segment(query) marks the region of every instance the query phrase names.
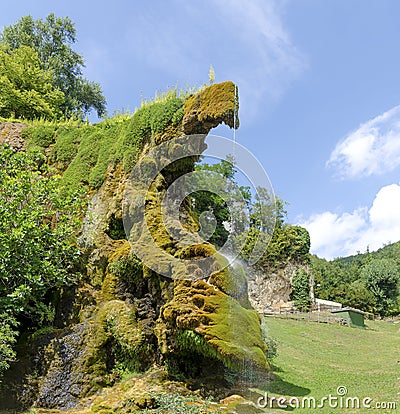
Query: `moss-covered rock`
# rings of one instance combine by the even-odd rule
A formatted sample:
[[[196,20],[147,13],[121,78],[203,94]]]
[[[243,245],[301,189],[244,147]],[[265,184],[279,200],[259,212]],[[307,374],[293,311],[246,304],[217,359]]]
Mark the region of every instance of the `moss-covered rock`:
[[[165,335],[158,335],[160,342],[160,348],[165,354],[177,352],[175,337],[181,338],[182,331],[190,330],[204,338],[188,346],[193,352],[197,352],[220,361],[227,367],[236,370],[240,370],[245,366],[261,371],[268,371],[269,367],[265,356],[266,346],[263,342],[261,336],[260,318],[257,312],[252,309],[244,309],[237,300],[229,296],[214,286],[202,280],[194,282],[186,281],[176,283],[173,300],[163,306],[159,321],[159,332]],[[189,345],[194,337],[186,332],[185,336]],[[178,348],[182,349],[182,342],[178,341]]]
[[[188,134],[199,133],[207,133],[213,128],[222,123],[224,123],[231,127],[239,128],[238,111],[238,102],[237,87],[230,81],[212,85],[192,96],[186,101],[184,107],[183,126],[184,132]]]
[[[99,310],[94,320],[91,322],[90,333],[87,338],[87,342],[85,347],[83,365],[81,369],[89,375],[91,381],[88,391],[90,393],[103,386],[112,383],[114,379],[118,377],[118,371],[125,371],[132,372],[146,370],[154,361],[154,351],[145,334],[137,320],[137,309],[134,305],[130,305],[124,301],[116,300],[112,300],[104,303]]]
[[[206,147],[204,140],[209,130],[222,122],[237,128],[238,103],[236,86],[230,81],[209,86],[188,97],[179,97],[173,94],[165,99],[146,104],[132,116],[117,117],[92,126],[83,124],[50,125],[40,132],[29,129],[26,133],[27,144],[41,147],[51,163],[63,174],[64,183],[87,188],[90,201],[80,241],[84,256],[81,283],[77,288],[76,302],[81,324],[66,330],[64,336],[58,335],[51,340],[47,349],[48,363],[41,366],[38,382],[38,404],[44,407],[66,407],[61,404],[63,393],[60,383],[68,383],[68,404],[76,404],[80,398],[115,384],[100,397],[94,397],[91,412],[132,412],[136,409],[151,408],[153,403],[164,404],[148,390],[133,395],[120,380],[136,371],[143,371],[155,364],[174,364],[179,368],[181,362],[189,361],[192,375],[204,375],[204,367],[241,371],[242,367],[266,372],[268,368],[258,315],[248,303],[246,277],[241,268],[229,268],[225,259],[217,254],[214,246],[205,242],[197,235],[198,225],[192,214],[187,200],[181,204],[179,219],[163,220],[161,206],[168,187],[180,176],[193,170],[199,155],[179,157],[186,153],[200,154]],[[130,197],[129,216],[122,225],[122,206],[125,194]],[[157,159],[151,154],[152,147],[165,144],[165,158]],[[129,174],[136,163],[138,183],[136,187],[129,186]],[[149,187],[140,184],[140,179],[154,175]],[[169,157],[178,160],[163,166]],[[181,136],[182,142],[171,139]],[[69,350],[68,359],[64,354],[65,349]],[[184,134],[203,134],[188,137]]]
[[[209,283],[215,286],[223,292],[235,299],[245,308],[250,309],[252,308],[248,295],[248,286],[246,274],[242,266],[236,263],[232,266],[228,266],[226,259],[219,257],[219,261],[225,262],[221,270],[214,271],[210,276]]]

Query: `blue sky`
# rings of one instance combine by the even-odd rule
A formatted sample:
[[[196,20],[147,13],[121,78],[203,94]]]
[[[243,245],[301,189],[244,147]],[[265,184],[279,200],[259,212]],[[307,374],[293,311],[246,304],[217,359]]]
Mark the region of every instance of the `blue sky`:
[[[18,7],[9,3],[1,8],[0,27],[11,24],[27,13],[41,19],[52,11],[58,16],[69,16],[75,23],[78,34],[77,50],[84,55],[86,62],[85,76],[101,84],[108,102],[108,111],[132,109],[140,105],[142,97],[151,98],[155,93],[177,84],[181,87],[201,85],[208,81],[209,64],[214,66],[217,81],[232,80],[239,85],[241,125],[236,135],[238,141],[255,154],[266,170],[277,194],[288,202],[289,221],[307,227],[311,233],[312,251],[323,257],[330,258],[377,248],[400,239],[400,81],[399,25],[400,3],[396,0],[182,0],[135,2],[124,0],[112,2],[90,1],[18,0]],[[232,131],[220,128],[218,133],[232,138]]]

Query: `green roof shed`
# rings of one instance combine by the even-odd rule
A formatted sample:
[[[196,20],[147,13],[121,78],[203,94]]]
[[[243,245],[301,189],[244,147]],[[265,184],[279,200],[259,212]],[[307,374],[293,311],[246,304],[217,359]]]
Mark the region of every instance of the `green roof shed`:
[[[349,325],[349,326],[357,328],[364,328],[365,326],[364,321],[365,315],[366,313],[360,310],[348,307],[347,307],[340,309],[331,311],[332,313],[346,321]]]

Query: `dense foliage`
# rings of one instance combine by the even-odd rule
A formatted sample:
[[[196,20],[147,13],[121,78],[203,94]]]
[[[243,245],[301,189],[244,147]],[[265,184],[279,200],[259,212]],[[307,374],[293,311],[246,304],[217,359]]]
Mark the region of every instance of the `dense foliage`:
[[[219,247],[223,246],[227,240],[230,232],[240,232],[245,229],[248,219],[244,213],[250,206],[251,196],[249,188],[244,186],[239,186],[235,179],[234,159],[229,155],[226,159],[214,164],[200,163],[195,167],[197,174],[193,175],[193,181],[188,186],[192,185],[194,191],[191,195],[192,210],[201,227],[199,234],[206,240]],[[199,187],[201,189],[208,189],[198,191]]]
[[[1,361],[0,370],[6,368],[13,355],[12,345],[16,335],[16,322],[21,316],[33,326],[38,326],[52,322],[55,309],[47,295],[51,290],[73,282],[72,274],[77,272],[74,267],[79,257],[79,250],[73,242],[74,233],[80,224],[77,218],[82,206],[82,201],[78,194],[60,186],[59,176],[50,176],[43,157],[40,153],[16,153],[4,146],[0,152],[0,307],[2,315],[0,319],[0,349]]]
[[[312,256],[312,265],[315,282],[315,293],[316,297],[340,302],[347,306],[351,306],[369,312],[384,316],[400,313],[400,273],[399,269],[400,259],[400,242],[387,246],[375,252],[335,259],[331,262]]]
[[[258,267],[271,270],[286,266],[288,263],[292,262],[300,264],[308,264],[309,260],[310,238],[309,234],[307,230],[299,226],[292,225],[277,221],[274,231],[266,251],[257,264]],[[251,247],[256,237],[260,235],[260,230],[256,229],[252,229],[250,233],[248,243],[245,247],[244,254],[248,254],[246,248]]]
[[[44,117],[49,118],[56,118],[62,115],[60,109],[65,101],[65,94],[58,89],[53,87],[52,80],[53,73],[50,70],[42,68],[38,55],[32,48],[24,46],[14,50],[10,50],[0,46],[0,117],[8,117],[27,118],[27,119]]]
[[[393,259],[375,259],[363,266],[360,273],[361,279],[365,284],[367,288],[373,295],[375,300],[377,313],[384,316],[396,305],[396,301],[400,291],[400,270],[396,263]]]
[[[73,23],[68,17],[62,18],[57,17],[53,14],[49,14],[45,20],[39,19],[35,21],[31,15],[22,17],[18,22],[13,25],[4,27],[3,31],[0,35],[0,44],[8,50],[15,51],[24,46],[30,48],[36,52],[35,65],[40,64],[40,69],[51,75],[51,84],[54,89],[63,92],[64,98],[59,104],[62,113],[67,117],[74,115],[82,116],[95,109],[99,117],[105,113],[105,106],[106,102],[98,83],[88,81],[82,75],[82,69],[84,65],[83,57],[72,49],[71,45],[76,42],[76,31]],[[27,113],[29,119],[37,115],[34,113]]]
[[[303,310],[309,310],[312,304],[310,293],[311,286],[310,285],[310,277],[308,273],[303,269],[299,269],[294,275],[292,281],[292,290],[291,299],[296,307]]]

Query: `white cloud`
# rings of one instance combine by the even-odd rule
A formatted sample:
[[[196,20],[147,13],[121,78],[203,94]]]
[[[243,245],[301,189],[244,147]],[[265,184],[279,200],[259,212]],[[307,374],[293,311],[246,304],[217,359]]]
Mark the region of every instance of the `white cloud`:
[[[351,133],[341,142],[336,147],[331,155],[327,165],[336,169],[339,176],[343,178],[353,178],[385,173],[391,171],[400,165],[400,105],[399,105],[361,125],[357,130]]]
[[[231,77],[238,83],[240,90],[242,107],[253,106],[245,115],[256,112],[258,106],[262,101],[262,108],[265,112],[267,107],[281,96],[292,80],[296,78],[306,65],[305,59],[292,43],[282,21],[283,3],[273,0],[256,0],[244,2],[240,0],[231,0],[223,2],[217,0],[213,0],[231,31],[230,35],[233,42],[233,47],[237,43],[242,51],[239,63],[223,69],[227,77]]]
[[[350,213],[337,214],[329,211],[313,215],[307,220],[299,224],[308,229],[311,239],[311,251],[321,257],[331,259],[335,257],[344,256],[355,254],[359,251],[364,252],[368,246],[371,251],[380,248],[384,243],[400,241],[400,185],[396,184],[392,184],[381,188],[376,195],[371,207],[360,208]]]
[[[244,111],[244,119],[257,112],[261,106],[263,110],[281,96],[287,86],[300,72],[304,66],[304,59],[292,44],[282,22],[282,3],[275,0],[253,0],[244,2],[240,0],[205,0],[201,2],[176,1],[169,4],[171,13],[160,17],[156,9],[140,17],[132,27],[128,35],[130,39],[142,39],[132,42],[132,53],[140,54],[144,62],[170,74],[176,79],[192,82],[203,83],[208,81],[208,68],[211,63],[214,67],[217,81],[231,79],[239,85],[241,107]]]

